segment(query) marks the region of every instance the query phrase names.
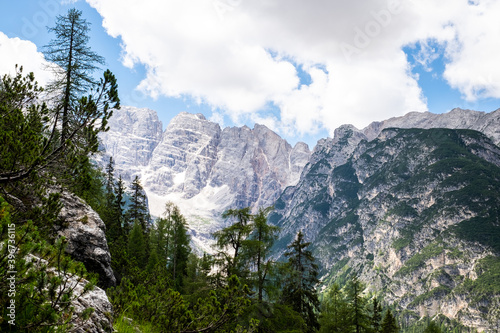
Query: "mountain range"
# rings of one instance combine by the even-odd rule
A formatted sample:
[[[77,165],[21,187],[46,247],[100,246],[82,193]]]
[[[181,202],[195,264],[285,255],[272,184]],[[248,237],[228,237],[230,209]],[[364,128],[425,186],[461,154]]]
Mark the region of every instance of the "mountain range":
[[[408,325],[422,317],[439,315],[462,325],[486,331],[499,316],[494,310],[500,306],[500,109],[490,113],[456,109],[444,114],[412,113],[372,124],[360,130],[351,125],[339,126],[333,137],[320,140],[311,152],[304,142],[292,146],[264,125],[222,128],[199,114],[181,113],[173,119],[164,131],[155,111],[122,106],[110,120],[110,130],[100,136],[106,154],[101,157],[101,164],[113,155],[118,173],[127,181],[139,174],[147,194],[152,215],[159,216],[166,201],[174,201],[188,218],[192,238],[199,250],[210,251],[210,234],[225,224],[219,215],[228,208],[275,206],[268,220],[282,229],[274,250],[278,258],[299,230],[303,230],[320,265],[323,284],[342,283],[355,273],[368,284],[368,291],[381,294],[398,309],[399,321]]]

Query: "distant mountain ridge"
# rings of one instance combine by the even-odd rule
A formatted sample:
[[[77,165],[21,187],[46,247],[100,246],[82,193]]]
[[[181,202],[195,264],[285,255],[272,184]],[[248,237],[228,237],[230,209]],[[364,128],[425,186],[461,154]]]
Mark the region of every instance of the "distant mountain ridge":
[[[434,128],[430,129],[411,129],[387,128],[369,142],[364,134],[349,126],[344,126],[336,132],[336,137],[317,146],[297,185],[286,189],[275,204],[275,210],[269,217],[270,221],[283,229],[275,249],[276,253],[282,253],[298,231],[302,230],[322,268],[321,274],[326,285],[336,282],[343,283],[353,274],[357,274],[374,291],[384,295],[385,300],[395,304],[400,315],[399,321],[409,325],[424,316],[442,315],[464,325],[486,330],[493,326],[495,309],[500,303],[500,208],[500,148],[482,133],[472,130]]]
[[[269,220],[283,229],[274,250],[280,254],[300,229],[304,232],[320,264],[324,283],[342,282],[355,273],[368,283],[372,291],[383,292],[387,301],[396,303],[400,321],[409,324],[426,315],[439,315],[482,331],[491,326],[491,312],[500,302],[500,284],[497,280],[500,269],[500,129],[500,109],[490,113],[456,109],[445,114],[413,113],[371,124],[360,130],[349,124],[337,128],[333,137],[319,140],[312,153],[304,142],[293,147],[265,126],[221,128],[200,114],[179,113],[164,130],[154,110],[122,107],[110,121],[110,131],[100,136],[107,153],[100,161],[103,165],[110,154],[116,161],[116,172],[129,181],[137,174],[141,177],[153,214],[160,215],[167,199],[176,202],[187,217],[193,241],[200,250],[210,251],[210,233],[224,225],[219,216],[227,208],[276,206]]]
[[[210,233],[220,227],[222,211],[230,208],[250,206],[254,208],[258,207],[271,206],[285,188],[298,182],[300,175],[311,153],[306,143],[298,143],[293,147],[265,126],[256,124],[253,129],[246,127],[229,127],[221,129],[219,125],[206,119],[203,115],[183,112],[174,117],[163,133],[161,129],[161,124],[155,111],[130,107],[121,107],[109,121],[110,131],[101,134],[101,142],[107,154],[101,158],[101,163],[105,164],[109,156],[113,156],[117,175],[121,174],[126,181],[131,181],[135,175],[139,175],[148,196],[150,209],[153,215],[161,216],[166,201],[172,201],[179,205],[183,213],[189,217],[193,239],[203,249],[209,251]]]

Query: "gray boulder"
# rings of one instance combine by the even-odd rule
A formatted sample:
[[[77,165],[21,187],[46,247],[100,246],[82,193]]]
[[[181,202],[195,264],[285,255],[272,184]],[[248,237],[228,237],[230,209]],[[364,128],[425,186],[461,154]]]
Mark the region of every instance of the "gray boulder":
[[[83,263],[89,272],[94,272],[99,274],[99,286],[106,288],[116,285],[116,280],[111,267],[111,258],[105,234],[105,224],[94,210],[80,198],[67,192],[63,192],[61,198],[62,208],[59,217],[61,219],[63,227],[57,231],[59,236],[64,236],[67,240],[66,252],[74,259]]]

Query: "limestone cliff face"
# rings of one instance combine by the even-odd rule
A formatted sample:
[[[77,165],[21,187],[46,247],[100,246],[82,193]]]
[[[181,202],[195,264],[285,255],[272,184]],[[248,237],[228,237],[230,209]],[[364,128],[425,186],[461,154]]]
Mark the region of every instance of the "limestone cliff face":
[[[357,273],[375,290],[386,295],[386,300],[398,304],[402,322],[411,322],[424,315],[441,314],[482,331],[488,327],[493,302],[500,302],[496,291],[500,286],[491,282],[500,268],[499,227],[500,159],[500,110],[489,113],[457,109],[445,114],[415,113],[374,123],[361,130],[349,125],[340,126],[333,137],[320,140],[311,154],[306,144],[299,143],[294,147],[264,126],[222,128],[198,114],[182,113],[175,117],[163,133],[154,112],[142,109],[126,108],[115,112],[116,122],[110,122],[111,130],[101,137],[108,154],[116,160],[116,174],[123,174],[128,181],[135,175],[140,175],[146,190],[153,215],[161,215],[166,200],[174,201],[187,216],[194,243],[201,249],[209,251],[210,233],[223,225],[219,218],[224,209],[249,206],[255,208],[274,204],[276,208],[269,221],[282,227],[282,233],[275,247],[279,256],[300,229],[311,242],[322,267],[323,282],[344,281],[350,274]]]
[[[221,227],[220,214],[228,208],[240,208],[249,206],[254,208],[272,205],[286,187],[297,183],[301,173],[311,154],[307,145],[300,142],[293,147],[265,126],[257,125],[252,129],[245,126],[220,129],[219,125],[206,119],[203,115],[183,112],[173,118],[158,141],[157,117],[149,110],[126,107],[115,111],[116,120],[110,122],[110,131],[101,136],[102,144],[106,149],[106,154],[100,162],[104,164],[109,156],[113,156],[115,163],[115,175],[125,174],[128,181],[138,174],[148,195],[150,209],[153,215],[160,216],[163,212],[166,201],[172,201],[180,206],[182,212],[189,217],[191,232],[194,242],[205,250],[209,250],[210,232]]]
[[[108,153],[107,157],[112,156],[116,160],[120,161],[119,168],[120,173],[125,181],[132,181],[133,175],[149,164],[152,157],[152,153],[160,141],[162,136],[162,124],[155,111],[144,108],[136,108],[124,106],[119,110],[115,110],[109,121],[110,131],[106,132],[100,133],[100,137],[103,149]],[[109,160],[103,160],[101,162],[104,166]]]
[[[378,136],[383,129],[390,128],[421,128],[425,129],[436,128],[463,129],[470,129],[480,131],[492,140],[497,146],[500,142],[500,109],[489,113],[477,111],[455,108],[449,112],[441,114],[435,114],[428,112],[413,112],[409,113],[404,116],[391,118],[387,120],[379,122],[374,122],[362,130],[363,134],[370,140]]]
[[[111,258],[105,234],[105,227],[104,223],[95,211],[81,199],[74,195],[64,191],[61,196],[61,200],[62,208],[59,217],[64,227],[57,231],[59,236],[63,236],[67,239],[66,251],[72,258],[85,264],[87,271],[94,272],[99,274],[99,285],[106,288],[116,285],[116,280],[111,267]]]
[[[297,186],[288,188],[276,203],[276,210],[270,219],[283,228],[276,249],[279,253],[300,229],[313,244],[314,253],[321,263],[324,283],[341,282],[356,272],[374,291],[383,293],[385,300],[399,305],[402,322],[409,323],[423,316],[441,314],[483,331],[489,327],[488,317],[494,306],[492,302],[498,297],[490,283],[500,266],[500,212],[500,148],[479,132],[464,130],[432,129],[385,129],[372,141],[363,140],[363,134],[345,126],[333,140],[324,140],[316,149]]]

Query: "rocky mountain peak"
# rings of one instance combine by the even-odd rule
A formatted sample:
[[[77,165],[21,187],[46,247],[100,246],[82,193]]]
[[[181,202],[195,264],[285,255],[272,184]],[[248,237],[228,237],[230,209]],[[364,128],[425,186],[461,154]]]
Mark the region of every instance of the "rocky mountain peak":
[[[487,136],[492,139],[495,144],[500,144],[500,109],[487,113],[479,111],[467,110],[459,108],[455,108],[449,112],[441,114],[435,114],[428,112],[412,112],[400,117],[395,117],[379,122],[374,122],[360,131],[366,136],[368,140],[372,140],[378,136],[383,129],[391,127],[400,128],[421,128],[425,129],[436,128],[465,129],[471,129],[479,131],[483,133]]]
[[[159,119],[155,111],[145,108],[139,108],[122,106],[120,110],[114,110],[113,115],[109,121],[110,131],[100,133],[101,144],[106,152],[106,156],[101,157],[101,164],[105,165],[111,155],[114,159],[118,168],[118,172],[126,181],[131,181],[134,175],[149,164],[152,157],[152,153],[162,138],[162,123]]]
[[[134,175],[139,175],[148,197],[152,214],[157,216],[162,215],[165,201],[174,201],[186,215],[191,215],[191,225],[196,234],[193,238],[203,248],[208,249],[202,244],[208,242],[210,230],[218,228],[221,213],[228,208],[234,208],[271,206],[283,190],[288,186],[296,184],[304,167],[309,160],[311,152],[306,144],[298,143],[293,147],[266,126],[257,124],[251,130],[248,126],[220,128],[217,123],[207,120],[203,115],[182,112],[171,120],[166,129],[161,135],[156,126],[134,125],[151,131],[129,131],[129,120],[122,124],[115,121],[110,124],[110,131],[101,136],[104,147],[111,149],[106,152],[114,157],[116,164],[116,174],[127,174],[130,181]],[[125,107],[115,111],[116,119],[131,119],[143,111],[133,108]],[[148,118],[155,123],[155,114]],[[209,225],[205,225],[207,220],[216,221]],[[137,122],[144,121],[136,117]]]

